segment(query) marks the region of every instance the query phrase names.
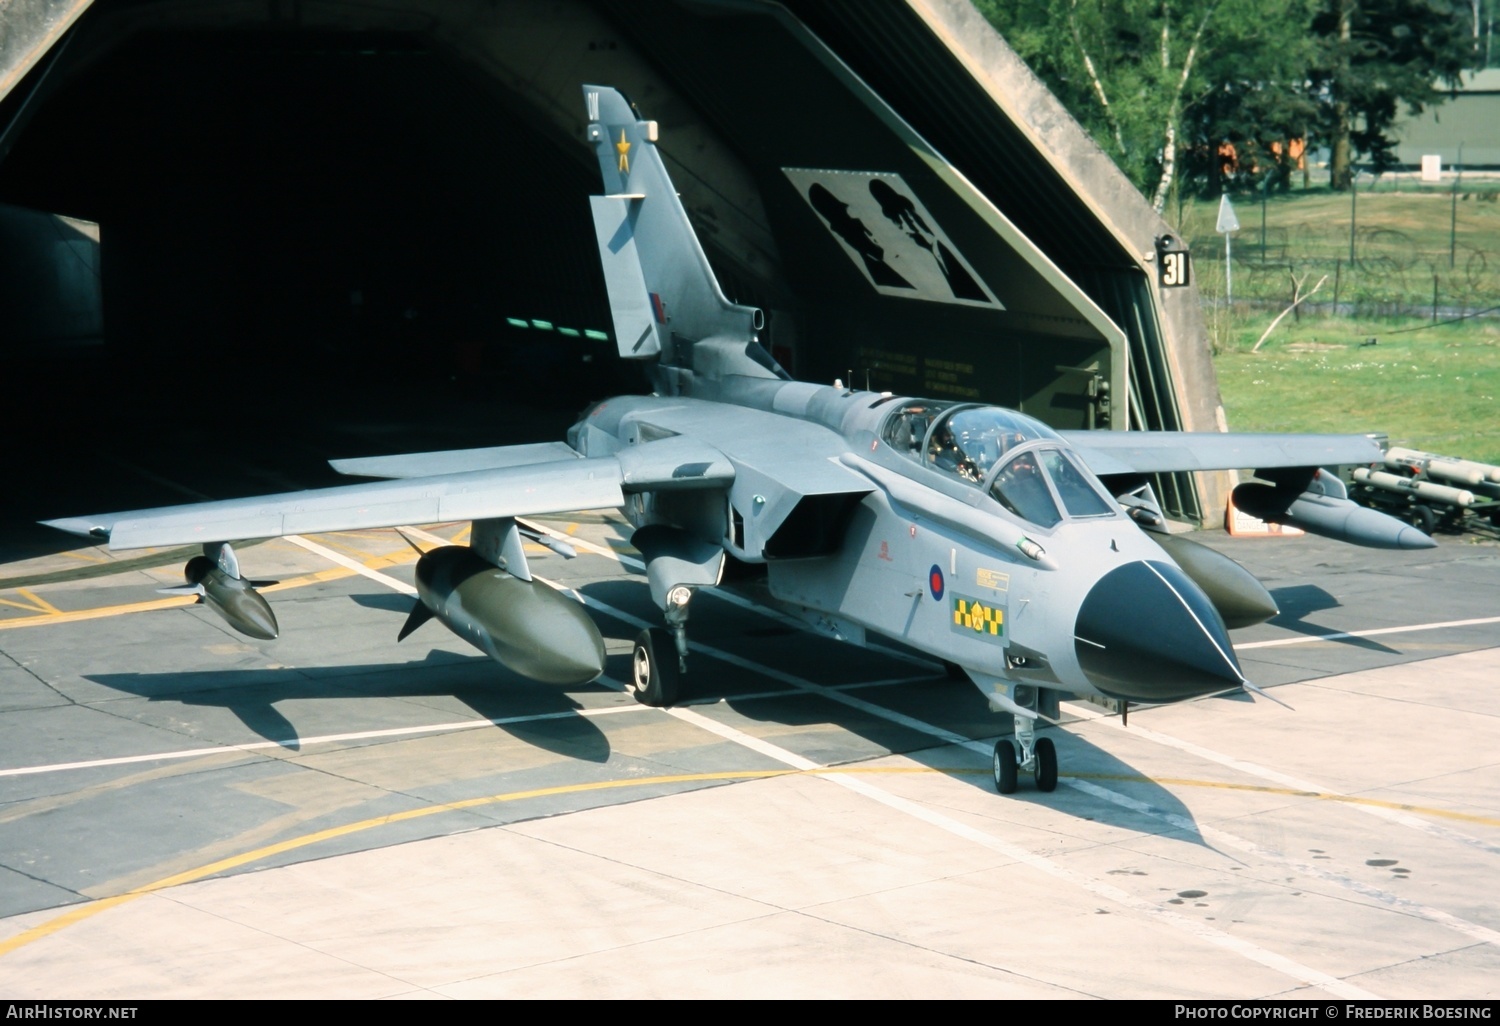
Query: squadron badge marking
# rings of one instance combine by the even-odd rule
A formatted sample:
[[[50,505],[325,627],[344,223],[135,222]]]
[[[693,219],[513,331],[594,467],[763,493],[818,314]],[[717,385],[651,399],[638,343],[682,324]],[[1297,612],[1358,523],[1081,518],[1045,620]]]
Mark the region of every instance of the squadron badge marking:
[[[952,613],[951,630],[956,633],[971,634],[989,638],[1000,639],[1004,638],[1004,610],[997,606],[988,604],[972,598],[956,595],[952,598]]]

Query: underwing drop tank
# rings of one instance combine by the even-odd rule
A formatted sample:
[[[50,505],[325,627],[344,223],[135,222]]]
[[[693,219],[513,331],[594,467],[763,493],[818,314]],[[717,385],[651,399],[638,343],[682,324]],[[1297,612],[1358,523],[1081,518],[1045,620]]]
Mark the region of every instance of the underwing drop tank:
[[[1230,629],[1237,629],[1264,622],[1276,616],[1279,611],[1274,599],[1261,582],[1236,561],[1204,545],[1179,536],[1155,533],[1150,536],[1164,549],[1182,571],[1201,588]]]
[[[492,658],[518,674],[543,683],[565,685],[585,683],[596,678],[603,670],[605,653],[601,634],[582,606],[537,580],[522,580],[484,560],[467,546],[445,546],[424,554],[415,567],[419,602],[399,636],[403,638],[432,617]]]
[[[258,640],[274,640],[278,637],[279,628],[275,615],[256,587],[276,583],[272,581],[249,581],[239,576],[237,561],[231,548],[226,544],[205,546],[205,551],[215,554],[195,556],[184,567],[185,584],[177,587],[158,589],[165,594],[196,594],[200,602],[218,615],[237,631]]]
[[[1338,478],[1324,470],[1317,470],[1310,480],[1290,473],[1275,485],[1252,482],[1242,483],[1233,490],[1233,502],[1238,509],[1268,522],[1290,524],[1311,533],[1369,547],[1395,549],[1432,548],[1436,543],[1424,533],[1386,514],[1358,505],[1349,499],[1347,490]]]

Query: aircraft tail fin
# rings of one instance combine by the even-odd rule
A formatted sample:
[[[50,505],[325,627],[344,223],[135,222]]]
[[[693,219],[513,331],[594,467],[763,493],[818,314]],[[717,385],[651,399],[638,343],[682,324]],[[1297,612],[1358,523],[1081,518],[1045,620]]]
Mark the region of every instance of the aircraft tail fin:
[[[584,85],[589,121],[586,135],[597,151],[606,195],[590,197],[620,357],[641,360],[659,355],[670,366],[691,366],[691,344],[706,340],[753,344],[764,322],[761,309],[734,304],[725,297],[688,219],[656,145],[657,123],[643,120],[620,92],[607,86]]]

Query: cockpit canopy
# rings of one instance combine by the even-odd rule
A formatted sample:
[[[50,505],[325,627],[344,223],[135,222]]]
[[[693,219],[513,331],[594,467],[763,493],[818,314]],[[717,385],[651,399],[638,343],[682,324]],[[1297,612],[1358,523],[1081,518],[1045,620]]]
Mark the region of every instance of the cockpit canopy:
[[[901,454],[928,467],[985,490],[1008,511],[1040,527],[1053,527],[1066,516],[1075,518],[1113,516],[1117,511],[1057,433],[1032,417],[1004,408],[951,403],[911,400],[891,412],[882,429],[882,439]]]

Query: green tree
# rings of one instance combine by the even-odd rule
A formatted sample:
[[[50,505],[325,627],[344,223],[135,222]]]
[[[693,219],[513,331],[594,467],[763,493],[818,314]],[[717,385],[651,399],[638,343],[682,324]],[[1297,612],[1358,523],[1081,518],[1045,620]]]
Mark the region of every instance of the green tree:
[[[1198,164],[1210,164],[1218,143],[1227,138],[1213,123],[1241,97],[1274,97],[1301,86],[1312,43],[1307,34],[1310,0],[974,0],[978,8],[1160,211],[1174,186],[1185,148]]]
[[[1320,41],[1319,53],[1308,74],[1309,91],[1320,107],[1321,133],[1330,145],[1330,183],[1337,190],[1347,190],[1353,181],[1353,154],[1357,151],[1372,162],[1378,172],[1394,163],[1394,141],[1389,134],[1403,104],[1409,114],[1419,114],[1425,106],[1443,101],[1439,81],[1456,85],[1460,71],[1484,60],[1476,45],[1475,16],[1470,5],[1443,0],[1322,0],[1312,22],[1313,35]]]

